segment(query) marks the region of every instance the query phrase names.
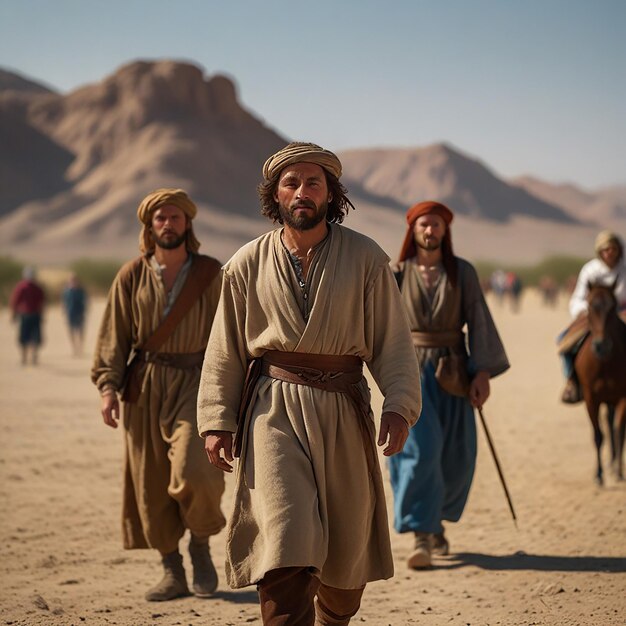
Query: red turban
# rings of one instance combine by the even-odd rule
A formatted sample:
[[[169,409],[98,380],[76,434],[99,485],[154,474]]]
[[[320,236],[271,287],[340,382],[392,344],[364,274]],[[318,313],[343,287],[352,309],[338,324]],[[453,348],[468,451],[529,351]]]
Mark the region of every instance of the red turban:
[[[433,201],[424,201],[413,206],[407,211],[406,218],[408,227],[398,260],[401,261],[417,256],[417,251],[414,236],[414,225],[418,218],[424,215],[433,214],[440,216],[446,222],[446,231],[442,243],[442,250],[445,257],[452,257],[452,247],[450,230],[449,226],[453,220],[454,215],[450,209],[443,204]]]

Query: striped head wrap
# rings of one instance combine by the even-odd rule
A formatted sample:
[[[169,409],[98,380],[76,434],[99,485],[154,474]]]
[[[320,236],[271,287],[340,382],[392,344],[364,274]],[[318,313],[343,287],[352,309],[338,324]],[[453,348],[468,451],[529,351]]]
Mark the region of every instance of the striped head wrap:
[[[141,202],[137,210],[137,215],[141,223],[144,225],[139,237],[139,246],[142,253],[147,254],[153,252],[155,246],[151,231],[151,225],[152,217],[155,211],[160,208],[167,205],[171,205],[179,207],[191,222],[197,214],[197,207],[184,190],[173,188],[162,188],[154,191],[147,195]],[[187,250],[194,253],[198,251],[200,244],[192,230],[191,223],[189,225],[186,244]]]
[[[342,165],[338,158],[333,152],[326,150],[315,144],[302,142],[292,142],[276,153],[267,159],[263,167],[263,177],[268,180],[281,171],[288,165],[301,162],[307,162],[317,164],[337,178],[338,180],[342,173]]]

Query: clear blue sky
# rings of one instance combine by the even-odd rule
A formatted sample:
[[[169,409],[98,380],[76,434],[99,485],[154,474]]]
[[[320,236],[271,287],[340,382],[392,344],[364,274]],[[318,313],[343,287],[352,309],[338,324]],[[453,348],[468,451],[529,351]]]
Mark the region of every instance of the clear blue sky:
[[[225,73],[236,80],[241,103],[287,138],[314,141],[332,149],[379,146],[421,146],[444,140],[481,159],[503,177],[531,174],[555,182],[571,181],[588,188],[626,182],[626,0],[320,0],[307,2],[275,0],[0,0],[0,65],[46,83],[64,92],[102,79],[121,65],[136,59],[172,58],[192,61],[202,66],[208,74]]]

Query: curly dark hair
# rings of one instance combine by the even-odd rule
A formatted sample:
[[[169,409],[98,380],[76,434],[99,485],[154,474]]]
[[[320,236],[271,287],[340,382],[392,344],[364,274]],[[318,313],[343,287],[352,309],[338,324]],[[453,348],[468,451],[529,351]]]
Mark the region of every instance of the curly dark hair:
[[[356,210],[354,206],[347,196],[348,192],[344,185],[332,174],[322,167],[326,178],[328,188],[332,199],[328,204],[328,210],[326,216],[326,221],[332,223],[342,223],[350,208]],[[258,185],[257,189],[261,203],[261,214],[271,219],[275,223],[283,224],[278,205],[274,198],[281,171]]]

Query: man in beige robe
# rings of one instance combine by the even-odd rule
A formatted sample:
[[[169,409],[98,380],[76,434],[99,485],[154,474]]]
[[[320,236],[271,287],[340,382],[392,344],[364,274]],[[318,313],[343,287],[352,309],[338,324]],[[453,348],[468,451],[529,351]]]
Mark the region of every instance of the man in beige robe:
[[[125,479],[123,505],[123,542],[125,548],[154,548],[160,552],[165,572],[163,579],[145,594],[148,601],[161,601],[190,594],[178,545],[186,529],[190,530],[189,551],[193,566],[193,592],[200,597],[210,596],[217,588],[217,574],[210,557],[208,538],[222,529],[226,522],[219,507],[224,488],[223,473],[207,464],[202,444],[196,433],[196,405],[201,366],[221,287],[220,264],[214,259],[197,253],[199,245],[193,232],[191,223],[197,208],[182,189],[162,189],[149,194],[139,206],[138,216],[143,225],[140,241],[142,256],[124,266],[116,277],[110,291],[98,338],[91,378],[102,395],[102,415],[106,425],[116,429],[120,415],[118,395],[123,389],[129,355],[136,353],[141,375],[133,379],[141,386],[137,397],[124,402],[123,421],[125,444]],[[178,300],[190,292],[190,285],[196,285],[187,310],[177,324],[169,322],[172,330],[155,352],[146,352],[142,348],[171,312],[175,321]]]
[[[392,577],[393,567],[381,473],[377,458],[376,442],[387,456],[398,453],[420,411],[419,369],[387,256],[373,241],[339,225],[350,205],[339,179],[342,165],[334,154],[313,144],[293,143],[269,158],[264,167],[265,181],[259,188],[264,214],[284,225],[241,248],[224,268],[222,293],[204,362],[198,400],[198,424],[211,464],[231,472],[233,456],[239,455],[233,515],[227,530],[227,578],[233,588],[257,583],[264,625],[347,624],[357,611],[366,582]],[[385,397],[378,440],[369,403],[371,394],[361,370],[365,361]]]

